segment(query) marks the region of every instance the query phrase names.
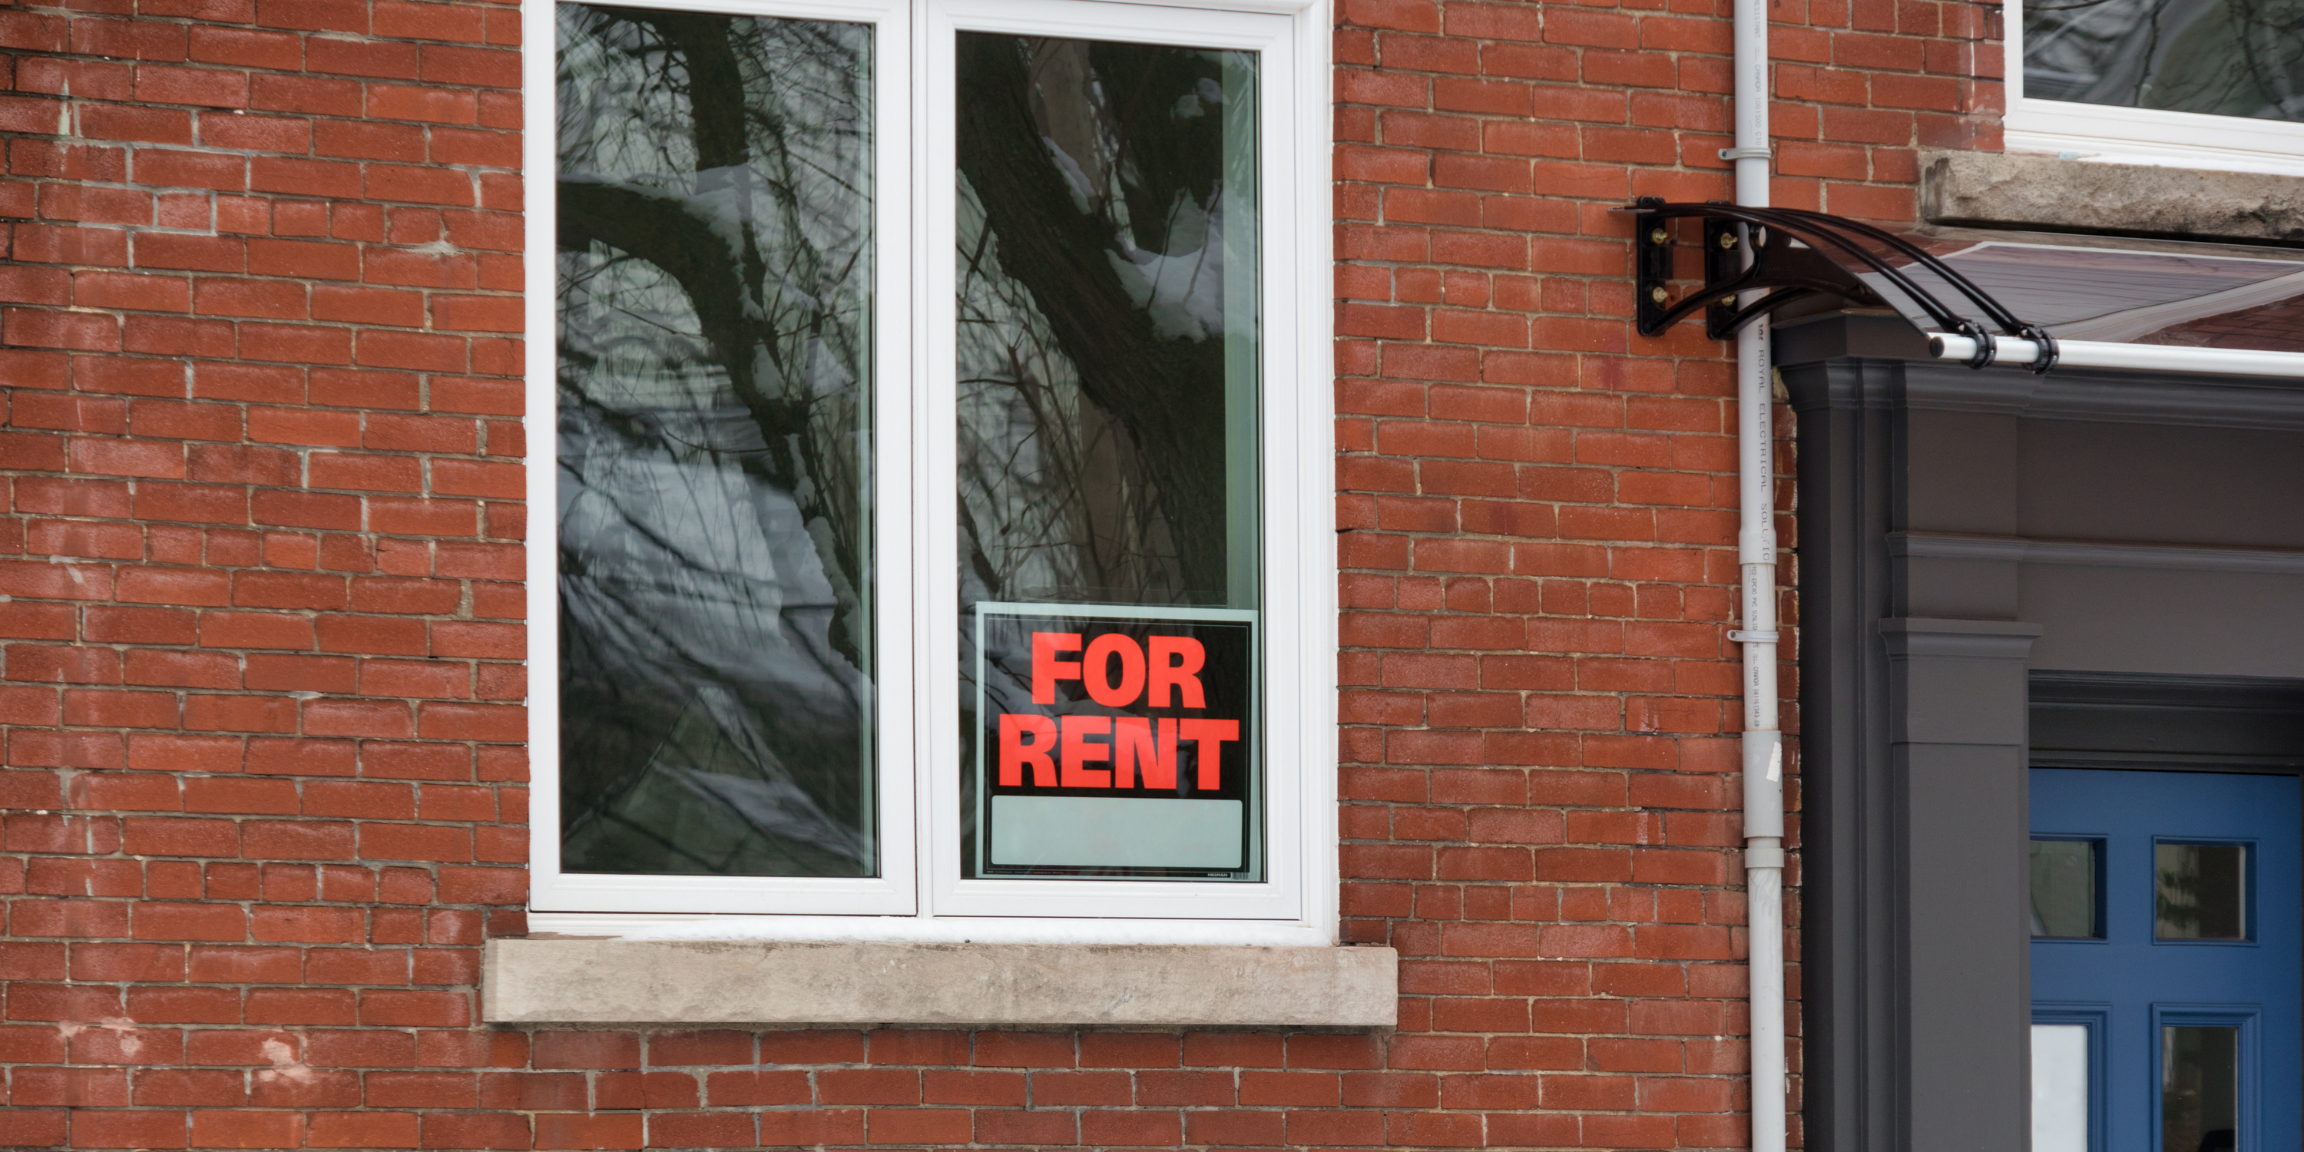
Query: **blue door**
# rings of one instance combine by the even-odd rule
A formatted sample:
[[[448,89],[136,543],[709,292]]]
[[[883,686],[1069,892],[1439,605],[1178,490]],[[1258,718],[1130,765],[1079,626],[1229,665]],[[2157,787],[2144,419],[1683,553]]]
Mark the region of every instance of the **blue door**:
[[[2030,776],[2033,1040],[2033,1152],[2297,1152],[2304,1085],[2304,964],[2298,912],[2304,901],[2298,779],[2286,776],[2033,768]]]

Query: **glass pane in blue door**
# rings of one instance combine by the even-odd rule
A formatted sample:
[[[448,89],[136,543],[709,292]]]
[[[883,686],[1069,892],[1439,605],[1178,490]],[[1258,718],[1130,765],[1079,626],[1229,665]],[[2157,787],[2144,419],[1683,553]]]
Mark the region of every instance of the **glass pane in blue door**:
[[[2100,936],[2098,891],[2100,867],[2098,844],[2089,840],[2033,839],[2030,848],[2032,915],[2031,934],[2035,937],[2070,938],[2095,938]]]
[[[2162,1031],[2162,1152],[2229,1152],[2237,1147],[2240,1103],[2240,1028],[2236,1026],[2163,1026]]]
[[[2090,1152],[2294,1152],[2304,1131],[2304,960],[2298,910],[2304,899],[2299,781],[2290,776],[2034,768],[2030,776],[2035,902],[2031,985],[2035,1020],[2101,1019],[2103,1061],[2089,1078]],[[2095,932],[2079,934],[2081,875],[2093,872]],[[2082,869],[2074,843],[2094,847],[2095,869]]]
[[[2086,1024],[2036,1023],[2031,1028],[2032,1058],[2032,1152],[2089,1152],[2089,1131],[2091,1070],[2089,1066],[2089,1036]]]
[[[2155,844],[2156,912],[2155,937],[2160,940],[2243,940],[2247,938],[2246,896],[2247,846],[2240,844],[2161,843]]]

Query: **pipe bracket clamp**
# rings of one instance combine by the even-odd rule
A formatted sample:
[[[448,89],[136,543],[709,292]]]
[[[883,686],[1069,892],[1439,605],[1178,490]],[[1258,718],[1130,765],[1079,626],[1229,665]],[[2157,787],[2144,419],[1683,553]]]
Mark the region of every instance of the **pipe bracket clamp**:
[[[1780,643],[1780,631],[1760,631],[1730,630],[1727,635],[1732,642],[1743,643],[1756,643],[1775,644]]]
[[[1745,852],[1745,865],[1747,869],[1765,868],[1784,869],[1786,860],[1784,849],[1777,847],[1746,847]]]
[[[1771,147],[1746,148],[1733,147],[1718,150],[1718,156],[1722,161],[1732,161],[1749,158],[1758,159],[1771,159],[1773,154]]]
[[[1972,320],[1962,320],[1957,327],[1958,332],[1975,342],[1975,352],[1964,363],[1973,370],[1981,370],[1993,364],[1998,354],[1996,338],[1980,324]]]
[[[2030,370],[2036,375],[2045,375],[2056,366],[2060,358],[2060,352],[2056,341],[2041,325],[2025,326],[2019,335],[2039,345],[2040,354]]]

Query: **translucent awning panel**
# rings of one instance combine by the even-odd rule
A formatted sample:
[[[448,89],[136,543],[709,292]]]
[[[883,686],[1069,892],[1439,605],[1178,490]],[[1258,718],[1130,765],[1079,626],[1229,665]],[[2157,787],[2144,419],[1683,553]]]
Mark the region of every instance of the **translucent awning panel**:
[[[2262,255],[2236,255],[2226,246],[2151,242],[2149,247],[2126,248],[2112,238],[2076,238],[2072,244],[2003,240],[1968,241],[1914,235],[1906,236],[2023,320],[2044,326],[2058,340],[2169,345],[2261,351],[2304,352],[2304,256],[2267,248]],[[1936,326],[1926,313],[1891,277],[1835,252],[1841,263],[1903,316],[1925,331]],[[1978,317],[1978,310],[1939,273],[1898,254],[1888,262],[1916,287],[1964,314]]]

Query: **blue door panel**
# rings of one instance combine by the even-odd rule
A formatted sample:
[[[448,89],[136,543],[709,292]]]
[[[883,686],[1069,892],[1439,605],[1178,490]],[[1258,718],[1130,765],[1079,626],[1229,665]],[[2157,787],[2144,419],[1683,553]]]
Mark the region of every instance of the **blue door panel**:
[[[2304,935],[2298,913],[2304,906],[2304,851],[2300,851],[2299,779],[2287,776],[2033,768],[2030,779],[2031,834],[2036,838],[2097,840],[2101,843],[2103,940],[2034,939],[2031,946],[2033,1000],[2041,1020],[2101,1012],[2105,1066],[2095,1078],[2104,1097],[2096,1105],[2105,1129],[2091,1145],[2102,1152],[2159,1152],[2159,1014],[2175,1021],[2245,1016],[2250,1022],[2246,1075],[2238,1152],[2296,1152],[2304,1125]],[[2155,941],[2154,844],[2174,840],[2248,844],[2251,892],[2248,941]]]

